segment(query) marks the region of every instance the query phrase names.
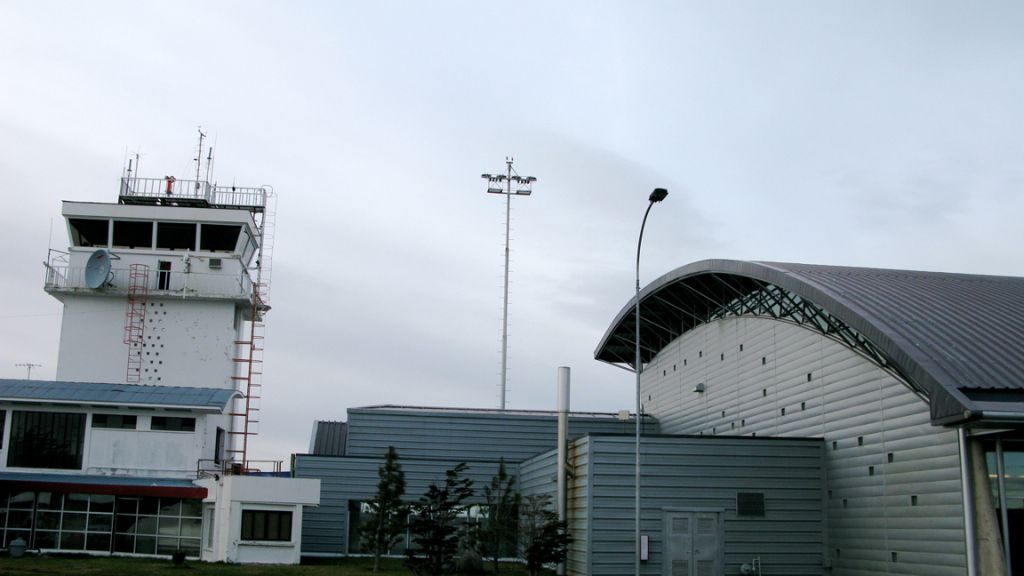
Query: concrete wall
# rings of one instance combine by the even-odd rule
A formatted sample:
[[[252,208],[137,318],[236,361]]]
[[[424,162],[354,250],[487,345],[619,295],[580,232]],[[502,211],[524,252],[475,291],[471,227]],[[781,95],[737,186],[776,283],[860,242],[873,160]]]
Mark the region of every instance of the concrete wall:
[[[297,564],[300,559],[304,507],[318,505],[320,488],[319,481],[310,479],[237,476],[206,478],[196,482],[208,489],[208,495],[204,502],[204,529],[202,545],[202,560],[207,561],[277,564]],[[292,513],[291,539],[287,541],[263,542],[241,540],[241,524],[242,512],[247,510],[283,511]]]
[[[236,371],[236,341],[241,339],[237,333],[235,304],[229,301],[166,299],[151,297],[147,305],[141,384],[154,385],[232,388],[231,377]],[[57,380],[124,383],[126,379],[128,349],[123,340],[126,306],[125,297],[82,296],[65,296],[57,371]]]
[[[792,324],[761,318],[729,318],[696,328],[667,346],[645,369],[642,389],[645,409],[659,419],[663,433],[739,436],[817,437],[825,439],[828,486],[827,561],[836,576],[862,576],[893,573],[926,576],[962,576],[967,570],[956,431],[931,426],[927,404],[891,375],[843,345],[820,334]],[[704,384],[705,393],[693,392],[698,383]]]
[[[195,478],[198,459],[213,459],[215,431],[217,425],[223,426],[227,419],[224,415],[176,411],[116,409],[90,409],[72,406],[27,407],[8,403],[0,405],[0,410],[7,410],[3,431],[3,446],[0,450],[0,470],[7,469],[7,453],[10,446],[10,435],[14,411],[33,411],[77,413],[86,414],[85,437],[83,447],[82,469],[76,470],[9,468],[18,471],[36,471],[52,473],[80,473],[106,475],[123,475],[174,478]],[[122,429],[92,428],[92,413],[132,415],[137,416],[137,426],[134,430]],[[196,419],[195,432],[159,431],[150,429],[152,416],[188,417]]]

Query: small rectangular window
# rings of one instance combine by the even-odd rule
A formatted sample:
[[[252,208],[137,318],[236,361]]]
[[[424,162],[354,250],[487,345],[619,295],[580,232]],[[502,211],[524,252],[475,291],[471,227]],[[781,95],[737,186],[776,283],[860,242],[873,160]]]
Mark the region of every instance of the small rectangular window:
[[[107,414],[94,414],[92,417],[92,424],[93,428],[119,429],[136,429],[137,423],[137,417],[133,415]]]
[[[3,447],[3,439],[5,427],[6,415],[6,410],[0,410],[0,449],[4,448]]]
[[[243,510],[241,522],[241,539],[251,541],[291,541],[292,511]]]
[[[12,418],[12,427],[8,451],[7,466],[14,467],[63,469],[81,469],[85,430],[85,414],[71,413],[15,411]]]
[[[72,218],[67,221],[70,228],[72,244],[75,246],[88,247],[105,247],[108,243],[108,239],[109,221],[97,219],[82,219]]]
[[[154,416],[151,420],[151,430],[164,431],[188,431],[190,432],[195,430],[195,418],[173,417]]]
[[[239,225],[226,225],[202,224],[200,230],[200,250],[206,252],[234,252],[236,248],[241,229]]]
[[[196,223],[179,223],[159,222],[157,226],[157,248],[164,250],[184,250],[195,251],[196,247]]]
[[[113,248],[134,248],[151,249],[153,241],[152,233],[153,227],[153,223],[148,221],[126,221],[114,220],[113,239]]]
[[[764,493],[758,492],[738,492],[736,496],[737,510],[737,516],[758,517],[765,517],[765,504]]]

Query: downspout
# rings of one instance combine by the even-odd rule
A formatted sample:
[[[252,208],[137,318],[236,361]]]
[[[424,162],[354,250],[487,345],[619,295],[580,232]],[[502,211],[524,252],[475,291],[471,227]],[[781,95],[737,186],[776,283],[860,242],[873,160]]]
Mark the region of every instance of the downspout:
[[[960,427],[958,431],[962,492],[962,500],[964,519],[965,540],[967,561],[967,576],[978,576],[976,550],[977,550],[973,490],[971,479],[971,474],[968,439],[966,429]]]

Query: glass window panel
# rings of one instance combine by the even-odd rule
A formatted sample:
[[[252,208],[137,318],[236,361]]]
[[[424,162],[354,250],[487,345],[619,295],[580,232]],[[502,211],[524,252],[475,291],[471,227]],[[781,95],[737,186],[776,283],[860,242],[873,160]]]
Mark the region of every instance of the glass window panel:
[[[27,509],[31,510],[34,506],[35,495],[34,492],[19,492],[21,493],[12,494],[10,498],[8,507],[11,509]]]
[[[140,554],[156,554],[156,536],[137,536],[135,542],[135,553]]]
[[[181,516],[186,517],[201,518],[202,514],[202,500],[181,500]]]
[[[114,545],[114,552],[130,553],[134,553],[135,537],[131,535],[119,534],[115,536]]]
[[[37,509],[54,510],[61,510],[61,494],[55,494],[51,492],[39,492],[37,498]]]
[[[87,515],[83,513],[76,513],[64,512],[63,519],[62,530],[85,531],[87,523]]]
[[[12,528],[31,529],[32,525],[32,514],[31,510],[10,510],[8,513],[8,521],[7,528]]]
[[[101,532],[110,533],[112,528],[112,515],[108,514],[89,514],[88,529],[91,532]]]
[[[292,512],[281,512],[279,515],[281,519],[280,526],[280,540],[285,541],[290,541],[291,537],[292,529],[291,525],[292,521]]]
[[[37,530],[35,534],[35,539],[33,546],[40,549],[56,549],[58,540],[58,532],[54,531],[45,531]]]
[[[251,540],[253,532],[253,513],[248,511],[243,511],[242,517],[241,538],[244,540]]]
[[[24,530],[12,530],[8,529],[6,532],[4,542],[4,546],[7,547],[11,541],[19,537],[23,539],[28,544],[31,535],[30,531]]]
[[[171,555],[177,551],[179,546],[179,540],[175,537],[167,537],[161,536],[158,541],[157,552],[158,554],[167,555]]]
[[[179,499],[169,498],[161,498],[160,516],[180,516],[181,512],[181,502]]]
[[[41,511],[36,512],[36,530],[56,530],[60,529],[60,523],[61,513],[58,511]]]
[[[185,552],[189,556],[199,556],[200,540],[191,538],[180,538],[179,545],[180,549]]]
[[[179,536],[179,518],[175,517],[168,518],[160,517],[159,522],[159,536]]]
[[[187,518],[181,520],[180,536],[193,537],[199,538],[201,535],[202,519],[195,519]]]
[[[139,502],[138,499],[132,498],[123,498],[119,497],[117,500],[117,510],[118,514],[136,514],[138,510],[138,506]]]
[[[113,234],[113,248],[151,248],[153,240],[152,236],[153,222],[147,222],[114,220]]]
[[[136,525],[137,534],[155,535],[157,532],[157,518],[152,516],[140,516]]]
[[[85,542],[85,534],[81,532],[69,532],[65,531],[61,533],[60,540],[60,549],[65,550],[83,550]]]
[[[95,512],[113,512],[114,497],[110,495],[97,495],[93,494],[90,499],[90,511]]]
[[[13,413],[7,459],[8,466],[13,467],[64,469],[80,469],[82,465],[82,455],[84,443],[85,415],[78,413],[15,411]]]
[[[266,538],[272,540],[279,540],[280,520],[278,514],[268,514],[267,517]]]
[[[226,225],[202,224],[200,230],[200,247],[202,251],[210,251],[231,252],[235,250],[241,229],[241,226],[235,225]]]
[[[84,494],[67,494],[64,498],[64,510],[81,511],[86,511],[88,507],[88,495]]]
[[[72,243],[76,246],[90,247],[97,246],[106,246],[108,241],[108,230],[109,220],[86,219],[70,218],[68,222],[70,228]]]
[[[145,497],[138,500],[138,513],[141,515],[156,515],[159,508],[159,499],[155,497]]]
[[[111,539],[109,532],[105,534],[93,533],[88,533],[86,541],[86,549],[92,551],[110,551]]]
[[[134,534],[137,520],[135,516],[131,515],[125,515],[117,514],[115,524],[116,532],[127,534]]]
[[[179,223],[159,222],[157,225],[157,249],[163,249],[174,250],[179,249],[195,251],[196,247],[196,223]]]

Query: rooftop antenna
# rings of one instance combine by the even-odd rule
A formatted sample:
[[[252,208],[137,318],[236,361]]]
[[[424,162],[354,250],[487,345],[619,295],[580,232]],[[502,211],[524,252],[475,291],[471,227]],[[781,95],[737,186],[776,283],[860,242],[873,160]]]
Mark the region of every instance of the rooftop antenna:
[[[27,379],[31,381],[31,372],[33,367],[43,367],[39,364],[29,363],[19,363],[14,365],[17,367],[25,367],[27,370]]]
[[[501,369],[500,398],[499,409],[504,410],[506,406],[508,322],[508,303],[510,236],[510,202],[513,195],[529,196],[532,192],[532,183],[537,180],[534,176],[521,177],[513,169],[514,158],[506,156],[507,174],[484,174],[480,176],[488,181],[487,193],[504,194],[506,198],[504,273],[503,310]],[[516,185],[516,190],[512,188],[513,181]]]
[[[210,183],[210,175],[212,168],[213,160],[213,156],[214,146],[210,146],[208,149],[206,173],[205,182]]]
[[[197,157],[193,160],[196,162],[196,178],[195,187],[198,192],[200,185],[200,179],[202,156],[202,151],[203,141],[206,135],[202,130],[201,126],[197,126],[199,136]]]

